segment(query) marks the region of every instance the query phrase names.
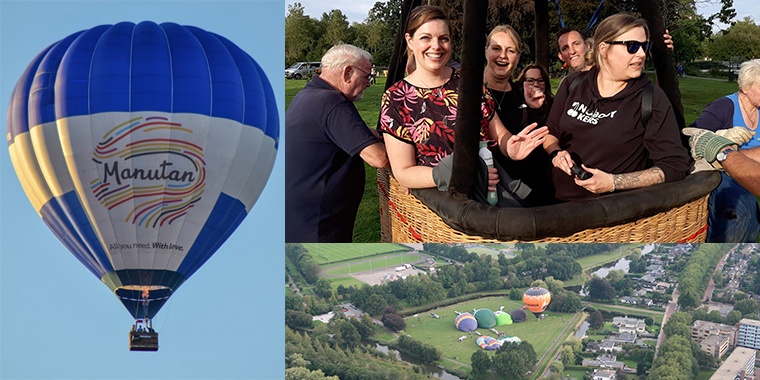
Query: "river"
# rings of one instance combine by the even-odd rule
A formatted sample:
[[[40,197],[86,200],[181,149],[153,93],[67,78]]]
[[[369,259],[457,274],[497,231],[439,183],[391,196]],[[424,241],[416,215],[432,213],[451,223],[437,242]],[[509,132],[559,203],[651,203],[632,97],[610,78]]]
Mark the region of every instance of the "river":
[[[402,360],[421,367],[425,369],[432,378],[446,380],[460,380],[460,378],[447,372],[447,371],[439,367],[421,362],[421,361],[414,357],[400,352],[387,346],[375,343],[375,348],[379,351],[389,355],[395,355],[397,359]]]
[[[606,264],[601,267],[595,271],[590,274],[596,275],[601,278],[605,278],[611,270],[623,270],[626,275],[629,271],[630,260],[624,257],[614,262]],[[646,244],[642,249],[642,256],[643,256],[651,252],[654,248],[654,244]]]

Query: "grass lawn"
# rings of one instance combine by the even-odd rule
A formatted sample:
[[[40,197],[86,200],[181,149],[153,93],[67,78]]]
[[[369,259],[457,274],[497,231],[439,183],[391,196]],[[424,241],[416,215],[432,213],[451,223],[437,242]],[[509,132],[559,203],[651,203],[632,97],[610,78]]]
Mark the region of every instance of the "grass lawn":
[[[405,318],[407,325],[405,332],[421,342],[432,345],[439,349],[442,354],[441,364],[449,367],[448,363],[456,364],[455,368],[469,371],[471,354],[480,349],[476,344],[477,334],[473,333],[465,333],[455,328],[454,323],[457,315],[455,311],[472,313],[474,309],[487,308],[497,312],[502,305],[506,311],[522,307],[522,302],[514,301],[504,297],[487,297],[436,309]],[[555,313],[551,312],[542,321],[537,321],[533,314],[529,312],[526,322],[494,327],[498,332],[505,332],[507,336],[518,336],[524,341],[530,342],[539,358],[559,336],[574,314]],[[480,334],[496,337],[490,330],[481,328],[477,330]],[[437,319],[430,316],[430,311],[435,313],[441,317]],[[457,339],[462,336],[468,337],[460,343]],[[466,368],[452,361],[464,363]]]
[[[475,253],[479,255],[488,255],[492,256],[496,258],[500,252],[498,249],[495,249],[479,246],[475,247],[470,247],[466,248],[467,252],[471,253]],[[514,257],[514,255],[509,255],[506,257]]]
[[[700,368],[700,370],[698,376],[694,379],[697,380],[709,380],[712,376],[716,370],[714,369],[710,369]]]
[[[643,246],[636,244],[621,244],[618,249],[604,253],[581,257],[576,259],[576,260],[581,266],[583,270],[591,269],[616,261],[633,253],[635,248],[640,248]]]
[[[350,277],[344,277],[340,278],[331,278],[330,280],[332,292],[336,294],[338,286],[342,285],[347,288],[351,286],[354,286],[360,289],[364,283],[354,278]]]
[[[678,78],[686,124],[692,123],[703,110],[706,104],[720,97],[737,91],[738,87],[735,82],[705,78],[688,78]],[[380,220],[375,168],[365,166],[366,172],[364,196],[359,210],[354,232],[354,242],[380,242]],[[357,108],[370,128],[376,128],[379,112],[379,105],[385,84],[386,77],[377,77],[377,84],[372,86],[365,91],[364,99],[356,103]],[[306,84],[306,80],[285,80],[285,93],[286,109],[297,92]],[[558,87],[559,79],[552,79],[552,86],[555,92]]]
[[[364,244],[319,243],[307,243],[303,245],[308,251],[317,264],[321,265],[358,258],[390,252],[407,251],[412,249],[401,245],[388,243]]]
[[[572,379],[581,380],[583,379],[585,374],[589,370],[573,369],[575,368],[571,369],[565,369],[565,371],[563,371],[563,375]]]
[[[391,254],[373,257],[370,259],[359,259],[346,262],[347,265],[341,265],[330,268],[325,268],[325,273],[331,276],[340,276],[352,273],[367,271],[384,267],[393,267],[401,265],[401,264],[419,262],[423,257],[421,254],[409,253],[402,254]]]

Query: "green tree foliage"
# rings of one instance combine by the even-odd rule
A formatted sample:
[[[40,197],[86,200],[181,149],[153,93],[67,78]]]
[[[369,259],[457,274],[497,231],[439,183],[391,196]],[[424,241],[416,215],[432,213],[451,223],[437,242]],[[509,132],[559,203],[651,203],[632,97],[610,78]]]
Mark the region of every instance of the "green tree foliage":
[[[292,310],[286,310],[285,314],[285,325],[293,329],[307,329],[313,327],[313,323],[312,316],[302,311]]]
[[[524,374],[533,369],[538,360],[532,345],[528,341],[524,341],[518,344],[512,343],[504,345],[493,357],[491,367],[499,379],[514,379],[522,377]]]
[[[288,13],[285,18],[285,61],[287,67],[296,62],[304,60],[319,60],[320,56],[315,58],[316,53],[312,53],[311,50],[318,38],[316,20],[312,19],[308,16],[304,14],[304,7],[298,2],[288,6]]]
[[[565,367],[565,364],[561,361],[555,361],[550,364],[549,370],[553,373],[560,374],[564,371]]]
[[[286,341],[285,348],[287,357],[292,357],[294,353],[302,355],[303,359],[311,363],[310,370],[321,370],[326,376],[337,376],[342,379],[363,379],[374,380],[397,379],[421,380],[428,378],[427,374],[419,373],[411,364],[398,360],[393,357],[380,357],[375,353],[361,349],[347,350],[335,344],[333,339],[329,337],[330,330],[314,331],[314,337],[306,333],[300,333],[286,327],[285,335]]]
[[[757,302],[751,299],[745,299],[734,304],[734,310],[741,312],[743,316],[753,315],[757,310]]]
[[[286,244],[286,257],[293,263],[304,278],[310,285],[316,282],[321,268],[319,266],[308,253],[308,251],[300,244]]]
[[[563,345],[560,350],[560,360],[559,362],[563,364],[563,369],[565,365],[566,366],[573,365],[575,361],[575,353],[572,346]]]
[[[474,379],[479,380],[486,379],[488,375],[491,365],[491,360],[489,356],[485,351],[481,350],[476,350],[471,356],[472,369],[471,373]]]
[[[672,336],[667,339],[661,347],[657,358],[653,363],[648,378],[663,379],[685,380],[696,378],[699,368],[697,361],[692,355],[692,350],[690,340],[681,336]]]
[[[688,309],[694,308],[699,306],[703,297],[713,271],[721,257],[726,253],[726,248],[722,245],[710,245],[706,244],[700,246],[693,251],[682,271],[678,286],[680,293],[678,303],[681,308]]]
[[[741,312],[737,310],[733,310],[727,314],[725,318],[725,323],[730,325],[734,325],[740,321],[743,317]]]
[[[432,363],[440,359],[440,353],[434,346],[420,342],[405,334],[402,334],[398,340],[398,348],[416,357],[426,363]]]
[[[315,284],[314,289],[315,294],[316,294],[324,299],[330,299],[332,295],[331,283],[329,279],[322,277],[317,280]]]
[[[736,23],[728,29],[725,33],[716,35],[708,46],[707,51],[710,57],[715,60],[730,60],[734,57],[741,57],[742,60],[760,56],[760,27],[749,17],[745,17],[745,19]]]

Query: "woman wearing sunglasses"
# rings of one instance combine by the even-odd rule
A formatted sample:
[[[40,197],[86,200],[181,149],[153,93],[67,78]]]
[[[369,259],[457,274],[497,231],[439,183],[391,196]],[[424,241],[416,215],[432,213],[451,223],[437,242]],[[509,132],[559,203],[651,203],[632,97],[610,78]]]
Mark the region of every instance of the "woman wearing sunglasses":
[[[687,175],[690,168],[688,153],[681,143],[679,130],[672,107],[663,91],[652,84],[643,71],[649,44],[649,31],[645,21],[628,14],[616,14],[607,18],[599,24],[594,35],[594,54],[596,66],[587,72],[573,73],[564,80],[557,91],[547,124],[550,132],[543,145],[553,164],[552,178],[558,199],[568,201],[590,198],[609,192],[639,188],[682,179]],[[650,91],[652,112],[648,121],[642,121],[642,93]]]

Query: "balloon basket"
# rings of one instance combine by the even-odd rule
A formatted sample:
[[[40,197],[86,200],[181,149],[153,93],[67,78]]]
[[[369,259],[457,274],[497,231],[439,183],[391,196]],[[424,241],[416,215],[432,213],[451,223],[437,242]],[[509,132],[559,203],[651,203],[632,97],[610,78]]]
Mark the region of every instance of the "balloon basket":
[[[129,351],[158,351],[158,333],[154,332],[145,332],[131,331],[129,334]]]

